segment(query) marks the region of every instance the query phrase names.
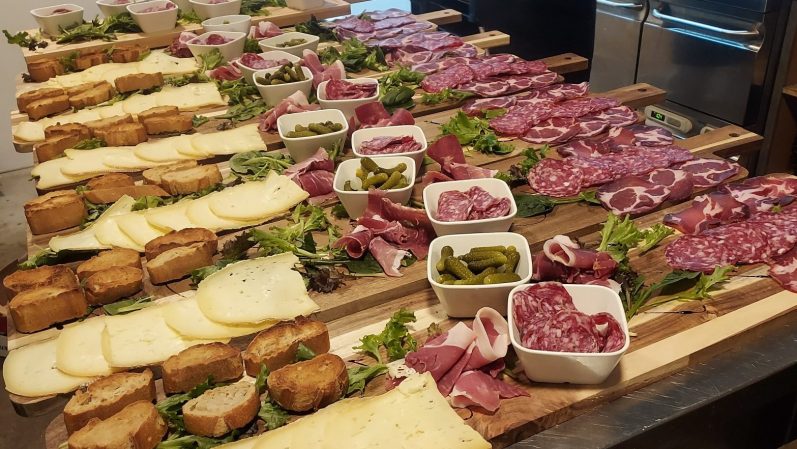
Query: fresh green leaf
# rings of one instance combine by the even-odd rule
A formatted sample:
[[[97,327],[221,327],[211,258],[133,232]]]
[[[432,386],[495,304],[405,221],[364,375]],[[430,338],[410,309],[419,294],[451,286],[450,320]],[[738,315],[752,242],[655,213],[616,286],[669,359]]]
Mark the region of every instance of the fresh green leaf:
[[[90,139],[85,139],[79,142],[72,147],[73,149],[84,150],[89,150],[104,147],[106,146],[106,142],[100,138],[88,138]]]
[[[230,160],[230,167],[235,175],[251,180],[256,180],[265,178],[270,171],[275,171],[280,174],[287,168],[293,164],[292,158],[278,151],[273,151],[269,152],[263,151],[252,151],[234,155]]]
[[[171,434],[163,441],[158,444],[155,449],[210,449],[223,444],[232,442],[236,439],[235,431],[223,438],[213,438],[194,435],[182,435],[182,432]]]
[[[370,253],[366,253],[364,257],[360,259],[355,259],[345,263],[346,268],[348,269],[350,273],[360,275],[371,275],[383,273],[383,270],[377,261]]]
[[[381,334],[371,334],[363,336],[360,340],[361,344],[357,346],[353,347],[353,349],[366,353],[370,355],[376,359],[380,363],[384,363],[380,352],[380,348],[383,343],[382,336]]]
[[[413,71],[406,67],[401,66],[399,69],[380,77],[378,81],[380,86],[380,91],[386,91],[391,88],[400,87],[406,87],[415,90],[419,86],[421,81],[426,77],[424,73]]]
[[[81,229],[84,228],[92,223],[110,207],[110,204],[95,204],[89,201],[84,198],[84,204],[86,205],[87,213],[83,220],[81,225]]]
[[[24,48],[28,48],[30,51],[34,51],[39,48],[45,48],[48,46],[48,42],[42,40],[36,37],[31,36],[28,32],[24,31],[19,32],[12,35],[6,30],[1,30],[7,39],[7,43],[13,45],[17,45]]]
[[[716,267],[712,273],[710,274],[701,273],[696,285],[688,291],[679,295],[679,299],[705,299],[710,298],[710,291],[717,289],[722,283],[726,282],[729,278],[728,274],[735,269],[733,266],[722,266],[720,267]]]
[[[59,58],[59,61],[63,67],[65,72],[69,73],[77,71],[76,64],[76,60],[80,55],[80,53],[76,51],[71,52],[66,56]]]
[[[270,373],[269,369],[267,367],[264,363],[261,363],[259,371],[256,377],[255,386],[258,394],[262,394],[266,391],[267,385],[267,380]]]
[[[132,207],[132,211],[136,211],[143,210],[151,208],[159,207],[164,205],[164,201],[161,197],[155,196],[151,196],[147,195],[139,198],[135,201]]]
[[[316,355],[314,351],[313,351],[302,343],[299,343],[295,360],[298,362],[305,361],[313,359]]]
[[[380,363],[375,365],[351,367],[347,369],[349,381],[346,396],[350,396],[359,393],[363,392],[368,382],[382,374],[386,373],[388,369],[386,365]]]
[[[506,108],[498,108],[494,109],[490,109],[486,110],[483,114],[485,119],[489,120],[495,118],[505,115],[508,111]]]
[[[417,262],[418,259],[414,255],[410,253],[402,259],[400,263],[402,267],[407,267],[412,265]]]
[[[265,425],[268,430],[274,430],[287,424],[288,414],[282,407],[268,400],[264,400],[258,413],[258,417],[264,421]]]
[[[516,194],[513,195],[517,208],[517,217],[526,218],[549,213],[556,206],[549,197],[542,195]]]
[[[353,37],[342,42],[341,51],[332,46],[319,51],[318,55],[323,63],[328,64],[338,60],[342,62],[347,72],[355,73],[361,71],[366,68],[376,71],[384,71],[388,70],[383,51],[379,47],[369,48],[357,38]]]
[[[446,88],[437,93],[425,93],[422,95],[421,102],[427,105],[434,105],[446,102],[451,102],[458,103],[475,95],[473,93],[451,89],[452,88]]]
[[[122,13],[117,15],[109,16],[102,20],[96,17],[91,21],[79,24],[63,29],[61,34],[55,38],[56,42],[61,44],[93,40],[97,39],[107,41],[117,40],[116,33],[126,33],[141,32],[140,28],[135,22],[129,13]]]
[[[265,16],[269,15],[268,10],[265,10],[266,7],[287,7],[285,0],[242,0],[240,14],[255,16]]]
[[[404,358],[406,354],[417,349],[417,342],[410,333],[407,324],[416,321],[416,317],[412,311],[403,308],[393,314],[386,324],[382,332],[376,335],[367,335],[361,338],[361,345],[353,348],[367,353],[373,356],[379,363],[383,362],[380,351],[380,346],[384,346],[387,352],[389,361],[394,361]]]
[[[199,56],[200,62],[200,72],[205,72],[216,68],[222,65],[224,61],[221,52],[218,48],[214,48],[209,52]]]
[[[188,11],[182,9],[178,9],[178,23],[182,25],[193,24],[200,24],[203,20],[194,10]]]
[[[635,247],[644,239],[644,235],[636,226],[629,216],[622,218],[618,217],[612,213],[607,214],[607,220],[601,231],[601,241],[596,250],[607,252],[618,262],[625,259],[629,250]]]
[[[487,132],[489,125],[486,121],[474,117],[470,117],[460,110],[447,123],[442,125],[441,130],[443,135],[455,135],[461,145],[469,145],[479,137],[483,133]]]
[[[143,296],[145,297],[132,298],[104,305],[103,309],[106,315],[120,315],[125,314],[148,307],[154,304],[151,296]]]
[[[311,17],[308,21],[296,24],[294,28],[298,32],[319,36],[321,42],[337,40],[333,31],[329,28],[322,26],[318,19],[312,14]]]
[[[322,266],[315,266],[310,263],[305,263],[305,268],[308,283],[307,288],[311,290],[323,293],[329,293],[335,290],[344,284],[343,276],[334,267]]]
[[[674,233],[673,229],[660,223],[656,223],[653,227],[643,230],[643,239],[637,248],[640,255],[645,253],[657,246],[662,240]]]
[[[243,79],[218,81],[215,83],[218,85],[219,91],[222,95],[228,98],[228,104],[231,106],[247,103],[262,99],[256,86],[249,84]]]
[[[473,149],[481,153],[503,155],[508,154],[514,151],[514,146],[508,143],[502,142],[499,141],[496,135],[490,132],[480,135],[473,143]]]
[[[155,406],[161,416],[166,422],[170,430],[177,431],[185,431],[182,413],[182,406],[190,400],[199,396],[206,391],[220,385],[214,385],[212,377],[208,377],[206,381],[196,386],[186,393],[173,395],[159,402]]]
[[[435,322],[432,322],[427,328],[427,342],[432,339],[440,335],[442,335],[443,332],[441,327],[440,327],[439,323]]]
[[[28,259],[28,260],[17,265],[20,270],[26,270],[35,268],[46,265],[52,265],[60,263],[62,257],[60,253],[48,248],[46,248]]]
[[[244,53],[259,53],[263,50],[260,49],[259,42],[257,39],[249,38],[247,37],[245,41],[244,49]]]
[[[208,122],[210,120],[208,117],[200,115],[194,115],[192,119],[192,127],[197,128]]]
[[[213,265],[208,266],[192,270],[190,274],[191,283],[194,285],[198,285],[206,278],[212,274],[220,270],[226,266],[239,260],[235,259],[221,259]]]
[[[338,203],[339,204],[335,204],[331,209],[331,212],[333,216],[339,219],[349,218],[349,216],[345,208],[342,204]]]
[[[380,96],[380,100],[387,110],[391,112],[399,108],[410,109],[414,107],[414,103],[413,98],[415,91],[407,87],[402,86],[398,87],[393,87],[381,92]]]
[[[522,154],[524,158],[518,165],[521,173],[524,178],[528,175],[530,170],[542,160],[547,157],[547,152],[551,149],[547,144],[539,148],[527,148]]]
[[[256,117],[266,112],[270,109],[262,99],[252,100],[248,100],[244,99],[241,103],[235,105],[229,108],[225,114],[211,117],[216,120],[229,120],[233,126],[235,123],[246,121]]]
[[[597,197],[597,190],[591,190],[589,191],[583,191],[579,193],[578,198],[581,201],[588,203],[588,204],[601,205],[601,201]]]

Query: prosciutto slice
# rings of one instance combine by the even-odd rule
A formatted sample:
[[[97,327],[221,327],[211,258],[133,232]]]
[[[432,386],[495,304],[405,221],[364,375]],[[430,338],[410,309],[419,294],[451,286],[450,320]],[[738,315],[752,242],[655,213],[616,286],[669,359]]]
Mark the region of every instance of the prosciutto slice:
[[[440,138],[427,148],[427,155],[441,166],[442,174],[454,180],[459,180],[485,178],[489,178],[493,177],[497,174],[497,170],[493,170],[467,164],[465,158],[463,150],[456,137],[452,135],[447,135]],[[442,180],[436,174],[435,177],[430,179]]]
[[[770,264],[769,275],[786,290],[797,293],[797,247],[794,248],[782,255],[774,258]]]
[[[250,27],[249,37],[253,39],[260,40],[267,38],[278,36],[283,34],[283,30],[279,27],[271,22],[267,21],[262,21]]]
[[[573,283],[603,283],[616,271],[618,264],[608,253],[581,248],[578,244],[565,235],[557,235],[544,243],[542,252],[534,257],[532,279],[539,281],[555,281]]]
[[[706,195],[699,196],[694,199],[690,207],[678,213],[665,215],[663,223],[685,234],[696,234],[716,226],[743,220],[750,214],[748,206],[735,200],[731,195],[718,192],[713,192]]]
[[[349,256],[353,258],[361,258],[365,253],[368,248],[369,244],[373,237],[373,232],[365,226],[357,225],[352,232],[339,238],[332,246],[336,248],[345,248]]]
[[[261,117],[259,129],[265,133],[276,128],[276,123],[278,118],[285,114],[312,111],[320,109],[320,105],[316,104],[310,104],[303,92],[298,91],[283,100]]]
[[[396,109],[392,115],[387,111],[381,102],[376,101],[358,106],[355,110],[355,116],[360,128],[380,127],[404,125],[411,125],[415,124],[414,118],[410,112],[402,108]]]
[[[404,275],[398,269],[402,261],[408,254],[408,252],[396,248],[388,243],[381,237],[374,237],[369,243],[368,249],[388,276],[399,277]]]

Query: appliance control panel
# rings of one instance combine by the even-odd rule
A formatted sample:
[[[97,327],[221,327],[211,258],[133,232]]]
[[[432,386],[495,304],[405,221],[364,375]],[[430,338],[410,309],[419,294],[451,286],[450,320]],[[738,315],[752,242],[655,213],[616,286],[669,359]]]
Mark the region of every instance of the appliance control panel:
[[[693,127],[692,121],[688,118],[657,106],[647,106],[644,110],[646,119],[651,121],[674,129],[684,134],[689,133]]]

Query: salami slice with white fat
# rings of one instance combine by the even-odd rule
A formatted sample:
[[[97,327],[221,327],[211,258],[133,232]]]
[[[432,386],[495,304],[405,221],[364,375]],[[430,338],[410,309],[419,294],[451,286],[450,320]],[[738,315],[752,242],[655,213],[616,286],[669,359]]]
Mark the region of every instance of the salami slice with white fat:
[[[599,158],[586,158],[577,157],[567,160],[581,170],[583,174],[582,187],[588,187],[601,185],[616,179],[615,173],[608,167],[604,164],[598,162]]]
[[[774,259],[770,264],[769,275],[785,289],[793,292],[797,292],[797,247]]]
[[[521,139],[530,143],[541,144],[545,143],[550,144],[564,143],[576,136],[581,131],[581,127],[578,121],[574,118],[553,117],[535,125],[526,132]]]
[[[601,352],[603,340],[592,317],[581,312],[572,310],[560,310],[541,325],[527,329],[522,336],[522,344],[529,349],[560,352],[589,353]]]
[[[706,231],[702,236],[711,236],[720,240],[722,245],[724,245],[727,253],[727,262],[730,264],[745,264],[756,263],[764,261],[769,254],[770,250],[767,240],[767,235],[756,226],[743,222],[726,225]]]
[[[601,349],[601,352],[605,353],[617,351],[623,348],[625,344],[625,334],[620,324],[611,314],[604,312],[592,315],[593,320],[599,328],[605,326],[601,333],[604,338],[604,343]]]
[[[713,187],[734,176],[742,169],[738,164],[722,159],[697,158],[677,165],[672,167],[690,172],[693,175],[695,187],[702,188]]]
[[[727,265],[729,260],[726,248],[721,239],[711,236],[700,235],[696,236],[692,235],[685,235],[678,238],[667,246],[665,250],[665,257],[668,263],[672,268],[691,271],[702,272],[712,272],[716,267]]]
[[[439,92],[447,88],[454,88],[460,85],[468,83],[473,79],[475,75],[473,70],[465,64],[458,64],[426,77],[421,82],[421,86],[425,91],[434,93]]]
[[[574,166],[566,161],[548,158],[541,161],[529,171],[528,177],[528,181],[531,187],[538,193],[554,197],[567,197],[577,195],[580,191],[583,184],[583,172],[579,168]]]
[[[440,221],[447,222],[464,221],[468,219],[472,206],[471,198],[463,192],[453,190],[444,192],[439,196],[436,216],[435,218]]]
[[[596,195],[603,206],[617,215],[634,215],[650,211],[662,204],[671,193],[666,186],[656,185],[642,178],[634,176],[628,176],[599,187]]]
[[[479,115],[488,110],[509,108],[515,105],[516,101],[516,97],[508,96],[503,97],[470,99],[462,106],[462,110],[468,115],[473,116]]]

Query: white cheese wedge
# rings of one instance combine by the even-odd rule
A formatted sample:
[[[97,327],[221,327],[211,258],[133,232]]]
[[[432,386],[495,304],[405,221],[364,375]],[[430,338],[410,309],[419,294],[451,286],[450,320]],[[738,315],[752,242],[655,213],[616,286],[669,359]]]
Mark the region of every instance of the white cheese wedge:
[[[124,152],[120,152],[107,155],[103,157],[103,164],[113,169],[136,170],[143,170],[161,165],[167,164],[170,162],[155,162],[138,157],[135,153],[133,147],[127,147]]]
[[[186,214],[189,220],[197,226],[214,231],[239,229],[246,227],[255,226],[263,222],[259,220],[251,220],[247,221],[239,220],[233,220],[220,217],[212,212],[210,206],[212,200],[214,196],[222,192],[218,192],[195,200],[191,201],[186,210]]]
[[[13,127],[13,131],[12,133],[15,140],[20,141],[37,142],[45,140],[44,128],[35,122],[22,122]]]
[[[147,110],[158,106],[160,102],[157,97],[158,92],[154,94],[147,95],[139,94],[134,94],[122,102],[124,112],[135,115]]]
[[[273,174],[271,172],[265,181],[248,182],[222,191],[210,201],[210,207],[214,214],[224,218],[236,220],[247,220],[264,219],[278,215],[288,210],[310,195],[286,176]]]
[[[266,321],[255,324],[248,324],[230,325],[212,321],[201,312],[195,298],[191,297],[170,303],[163,306],[163,315],[166,322],[170,327],[185,337],[197,339],[215,339],[232,338],[256,333],[274,325],[276,321]]]
[[[200,227],[187,218],[187,209],[194,200],[185,199],[175,204],[145,210],[144,215],[149,223],[154,226],[166,230],[180,230],[193,227]]]
[[[105,358],[102,351],[102,332],[105,327],[105,316],[97,316],[81,322],[65,326],[56,339],[56,367],[65,373],[76,376],[105,376],[114,372]]]
[[[202,313],[211,320],[222,323],[235,324],[291,319],[300,315],[308,315],[318,310],[318,305],[309,297],[301,275],[292,268],[298,263],[298,259],[292,252],[269,257],[252,259],[232,264],[212,274],[200,283],[196,293],[197,302]]]
[[[91,174],[76,176],[69,176],[63,173],[61,169],[65,165],[70,162],[70,158],[62,157],[37,164],[31,171],[31,177],[38,178],[35,186],[39,189],[48,189],[60,186],[76,183],[95,176]]]
[[[118,102],[106,107],[99,108],[99,112],[102,118],[108,118],[120,116],[127,114],[124,109],[124,105],[122,102]]]
[[[69,375],[59,370],[56,366],[57,349],[55,338],[41,342],[33,343],[10,351],[3,364],[3,376],[6,390],[13,394],[28,397],[37,397],[70,392],[82,385],[91,382],[95,378]]]
[[[115,218],[98,223],[94,226],[94,232],[97,239],[100,243],[106,246],[112,247],[133,249],[140,252],[144,252],[144,245],[139,244],[122,231]]]
[[[209,106],[223,106],[227,104],[222,97],[215,83],[192,83],[181,87],[165,86],[157,95],[158,106],[176,106],[182,111],[189,111]]]
[[[89,226],[83,230],[76,233],[60,236],[56,236],[50,239],[48,245],[53,251],[70,250],[92,250],[107,249],[111,247],[102,243],[97,239],[95,232],[97,226],[115,217],[131,212],[135,199],[127,195],[124,195],[112,205]]]
[[[128,148],[120,147],[105,147],[89,150],[77,150],[71,149],[64,151],[69,161],[63,164],[61,171],[64,175],[73,177],[102,174],[111,172],[132,171],[135,170],[110,167],[103,162],[105,158],[111,156],[123,156],[130,151]]]
[[[178,148],[182,147],[187,148],[191,148],[191,140],[193,136],[187,135],[181,135],[162,139],[149,141],[136,145],[133,149],[134,153],[138,158],[154,162],[161,162],[168,163],[181,160],[196,159],[203,157],[192,156],[179,152]]]
[[[265,150],[267,147],[260,135],[257,124],[251,124],[216,133],[204,134],[198,134],[192,137],[192,146],[199,152],[216,155],[225,155],[253,151]]]
[[[175,75],[188,74],[197,70],[199,66],[194,58],[178,58],[167,54],[161,50],[151,52],[148,56],[138,63],[138,71],[144,73],[155,73],[160,72],[166,75]]]
[[[168,232],[150,224],[142,212],[133,212],[118,217],[114,220],[117,224],[120,230],[137,245],[142,248],[150,241],[164,235]]]

